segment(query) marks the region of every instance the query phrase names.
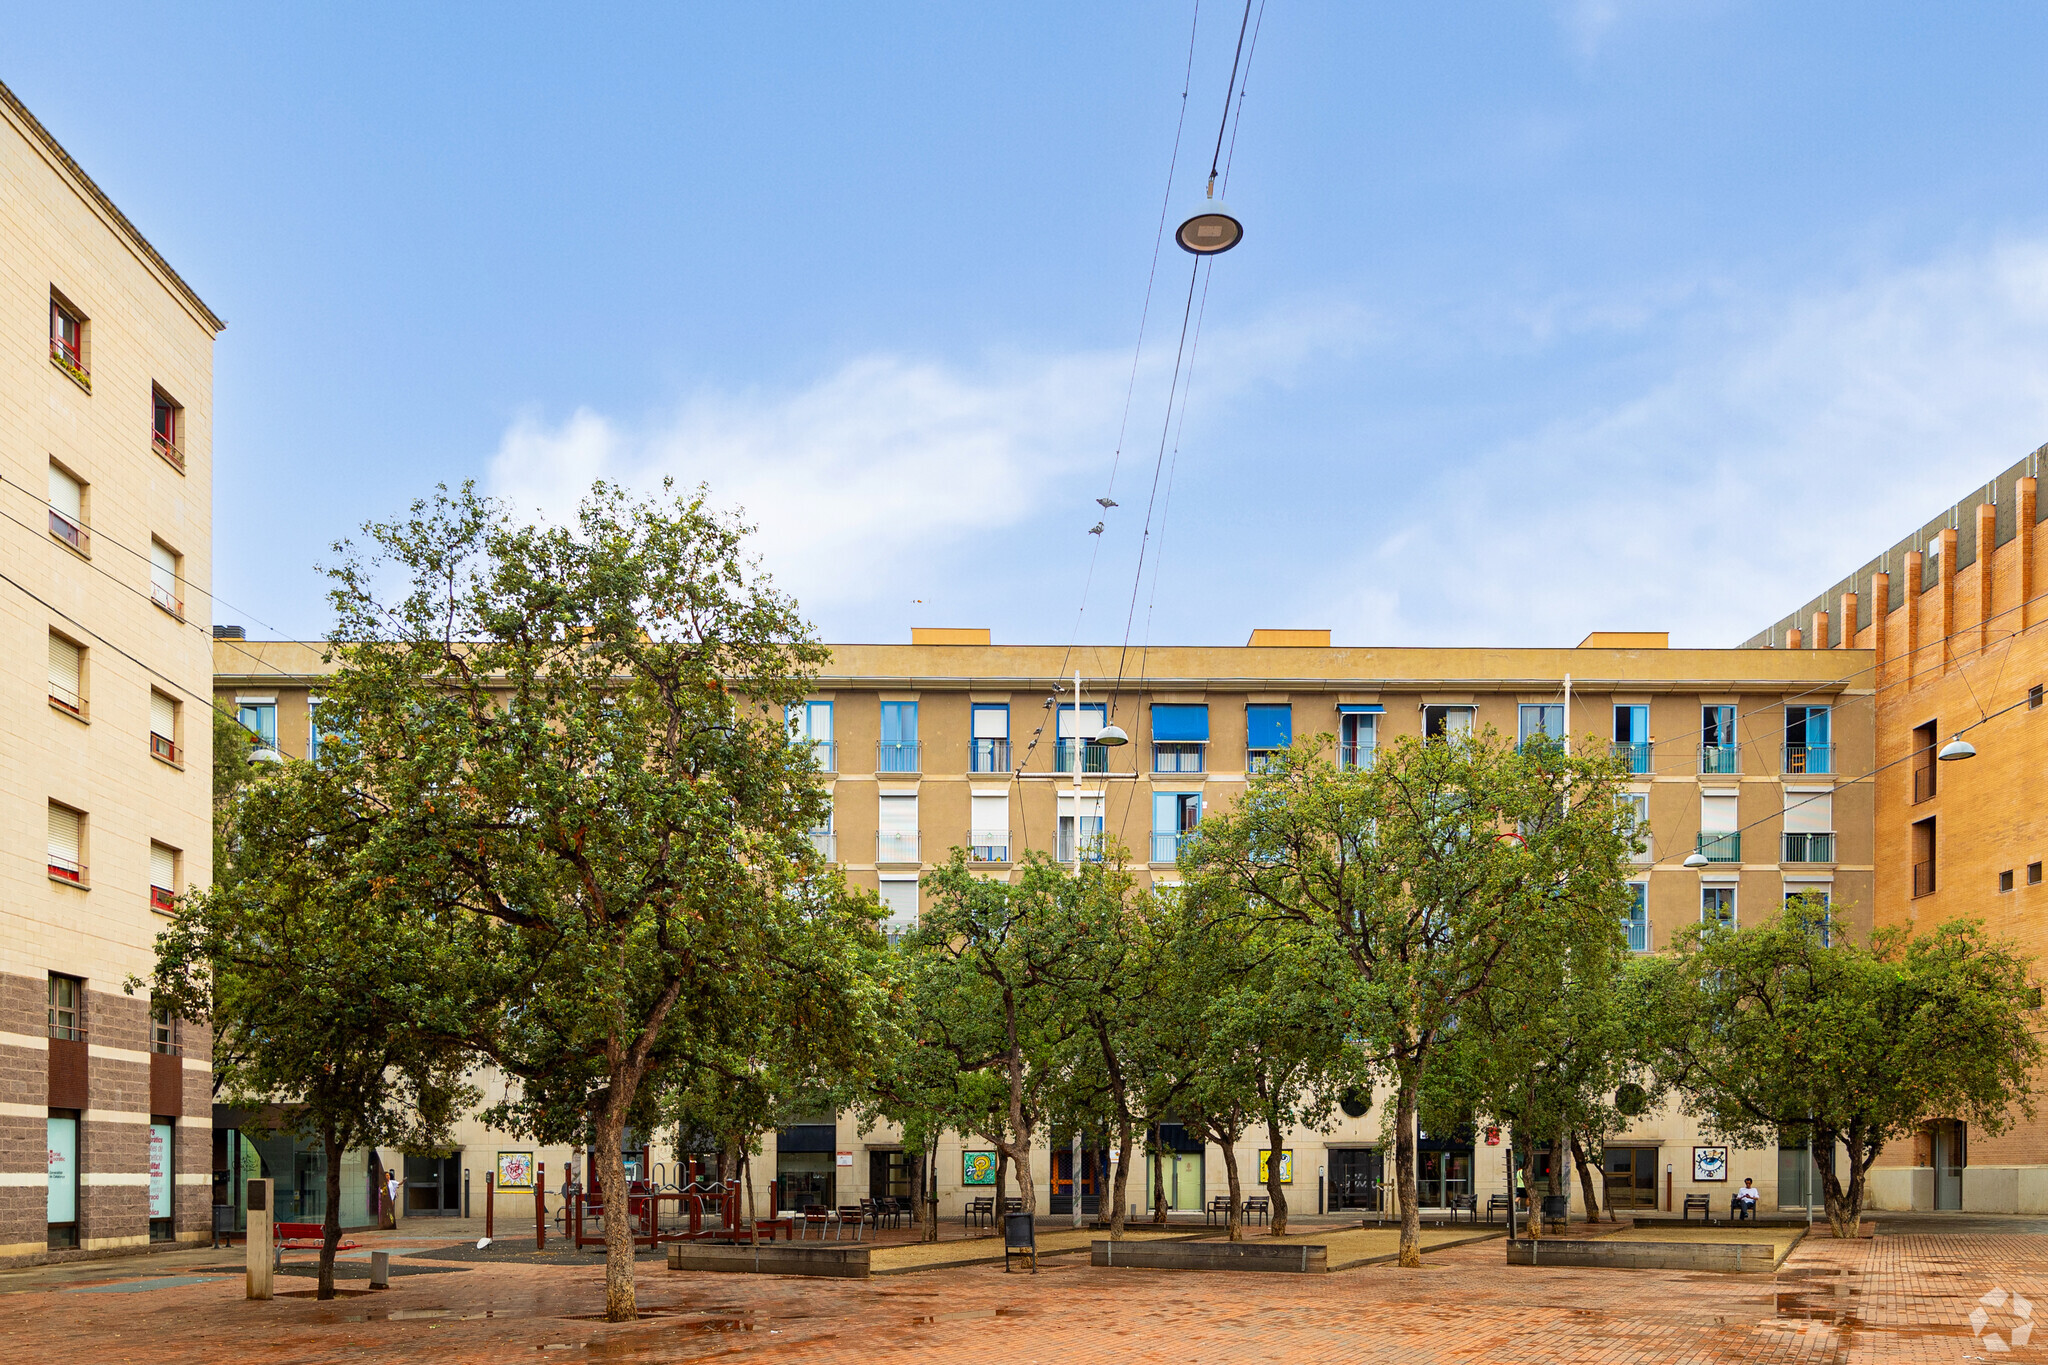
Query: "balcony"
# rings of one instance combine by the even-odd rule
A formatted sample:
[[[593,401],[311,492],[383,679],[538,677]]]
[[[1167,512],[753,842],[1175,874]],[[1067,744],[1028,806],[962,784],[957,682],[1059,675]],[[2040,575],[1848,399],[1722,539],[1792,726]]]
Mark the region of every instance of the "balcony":
[[[150,889],[150,905],[152,910],[165,914],[175,913],[175,893],[167,888],[152,885]]]
[[[881,863],[917,863],[921,861],[919,849],[920,839],[919,832],[879,832],[877,836],[876,862]]]
[[[808,832],[807,837],[817,855],[828,863],[837,861],[836,834],[829,830],[813,830]]]
[[[1797,745],[1788,743],[1783,746],[1783,772],[1788,775],[1823,775],[1832,773],[1832,745]]]
[[[1834,861],[1835,837],[1833,832],[1788,832],[1782,834],[1782,861],[1788,863],[1830,863]]]
[[[1937,794],[1936,768],[1931,764],[1914,770],[1912,776],[1912,804],[1919,804],[1932,799]]]
[[[1913,886],[1912,895],[1916,898],[1933,894],[1935,887],[1935,866],[1931,859],[1913,864]]]
[[[1246,757],[1246,771],[1248,775],[1259,775],[1270,771],[1277,766],[1279,756],[1284,750],[1248,750]]]
[[[150,590],[151,600],[159,607],[181,621],[185,619],[182,601],[177,598],[174,589],[153,581]]]
[[[1639,827],[1638,834],[1644,849],[1638,853],[1630,853],[1630,863],[1642,865],[1654,864],[1656,860],[1654,835],[1646,829]]]
[[[77,717],[82,717],[82,699],[77,692],[53,680],[47,684],[48,699],[51,705],[68,714]]]
[[[969,851],[970,861],[981,863],[1006,863],[1011,862],[1009,832],[1005,830],[972,830],[969,835]]]
[[[160,432],[152,432],[152,445],[155,452],[181,474],[185,472],[186,462],[181,446]]]
[[[1175,863],[1182,849],[1193,834],[1192,830],[1176,831],[1155,831],[1151,837],[1151,863]]]
[[[47,855],[48,876],[52,879],[80,886],[87,884],[87,867],[77,862],[52,853]]]
[[[829,740],[799,740],[799,743],[808,743],[811,750],[812,763],[817,770],[828,773],[837,771],[836,760],[836,744]]]
[[[977,738],[970,741],[970,773],[1005,773],[1010,770],[1009,743],[1008,738]]]
[[[92,390],[90,373],[83,364],[77,348],[59,336],[52,336],[50,340],[50,356],[52,363],[56,366],[88,393]]]
[[[152,731],[150,735],[150,751],[153,757],[174,765],[181,763],[180,751],[173,740]]]
[[[1056,773],[1072,773],[1076,771],[1077,751],[1079,755],[1080,771],[1087,774],[1100,774],[1109,772],[1109,751],[1107,747],[1075,738],[1056,739],[1054,754]]]
[[[876,772],[881,773],[916,773],[921,771],[921,743],[913,742],[882,742],[877,745]]]
[[[1623,765],[1625,771],[1631,774],[1648,774],[1652,772],[1652,744],[1648,742],[1613,741],[1611,748],[1612,756]]]
[[[1106,839],[1101,832],[1082,835],[1079,852],[1080,861],[1099,862],[1103,860]],[[1076,860],[1074,837],[1070,829],[1062,829],[1057,841],[1056,861],[1070,864]]]
[[[1701,832],[1696,837],[1696,850],[1705,856],[1710,862],[1737,863],[1741,862],[1741,834],[1737,832]]]
[[[1707,744],[1700,747],[1700,773],[1708,775],[1732,775],[1739,771],[1739,745]]]
[[[1373,765],[1377,751],[1376,745],[1366,744],[1339,745],[1338,752],[1338,765],[1340,769],[1350,771],[1360,771],[1370,769]]]
[[[1153,745],[1153,771],[1160,773],[1202,773],[1205,766],[1205,745],[1191,742],[1160,742]]]
[[[90,555],[90,534],[84,527],[52,506],[49,510],[49,522],[51,534],[70,548],[83,555]]]

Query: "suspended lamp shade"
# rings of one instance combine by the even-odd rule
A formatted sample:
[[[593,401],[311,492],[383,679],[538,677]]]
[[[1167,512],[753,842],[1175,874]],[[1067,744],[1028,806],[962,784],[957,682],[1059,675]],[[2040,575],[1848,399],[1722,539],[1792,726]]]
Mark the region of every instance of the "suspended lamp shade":
[[[1710,860],[1701,852],[1697,850],[1685,858],[1682,865],[1689,869],[1700,869],[1710,866]]]
[[[1128,735],[1119,727],[1112,724],[1102,728],[1090,742],[1103,747],[1118,747],[1128,743]]]
[[[1241,222],[1221,202],[1206,202],[1200,211],[1185,220],[1176,230],[1176,240],[1184,250],[1197,255],[1214,255],[1230,250],[1242,240],[1244,232]]]
[[[1956,761],[1975,757],[1976,751],[1968,741],[1957,735],[1938,752],[1937,758],[1941,761]]]

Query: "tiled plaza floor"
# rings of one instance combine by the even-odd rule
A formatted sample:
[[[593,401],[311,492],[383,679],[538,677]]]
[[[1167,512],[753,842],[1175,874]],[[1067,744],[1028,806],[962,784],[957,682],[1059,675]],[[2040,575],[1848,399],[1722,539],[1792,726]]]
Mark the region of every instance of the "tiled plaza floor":
[[[286,1275],[273,1302],[247,1303],[239,1275],[205,1273],[229,1258],[179,1252],[176,1263],[105,1263],[102,1278],[18,1279],[0,1311],[0,1360],[39,1360],[60,1353],[94,1364],[234,1360],[238,1362],[598,1360],[614,1361],[997,1362],[1419,1362],[2048,1361],[2048,1342],[2012,1341],[2039,1301],[2048,1320],[2048,1239],[2029,1225],[1911,1219],[1875,1239],[1839,1244],[1823,1235],[1802,1242],[1774,1277],[1505,1266],[1498,1240],[1433,1252],[1420,1272],[1379,1265],[1324,1276],[1091,1269],[1080,1256],[1049,1259],[1036,1277],[979,1267],[863,1282],[673,1273],[643,1260],[639,1283],[646,1320],[615,1326],[592,1320],[602,1307],[602,1273],[596,1266],[439,1262],[401,1253],[394,1260],[444,1272],[396,1277],[389,1292],[343,1281],[349,1296],[325,1305],[311,1300],[311,1280]],[[1972,1330],[1971,1311],[1983,1307],[1980,1331],[2019,1348],[2003,1352]]]

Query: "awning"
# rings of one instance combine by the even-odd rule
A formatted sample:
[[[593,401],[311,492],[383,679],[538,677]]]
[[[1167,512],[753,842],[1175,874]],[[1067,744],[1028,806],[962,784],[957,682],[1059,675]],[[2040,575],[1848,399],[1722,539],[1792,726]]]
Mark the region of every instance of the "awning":
[[[1339,714],[1384,714],[1384,707],[1379,704],[1344,704],[1340,703],[1337,708]]]
[[[1152,720],[1152,737],[1155,742],[1170,743],[1205,742],[1209,741],[1209,717],[1207,704],[1170,704],[1156,703],[1151,706]]]

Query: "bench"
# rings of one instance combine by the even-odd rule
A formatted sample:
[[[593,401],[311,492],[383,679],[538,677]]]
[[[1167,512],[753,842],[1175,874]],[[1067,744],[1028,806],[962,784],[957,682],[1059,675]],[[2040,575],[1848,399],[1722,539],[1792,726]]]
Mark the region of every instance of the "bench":
[[[1490,1225],[1494,1222],[1496,1213],[1511,1217],[1513,1204],[1510,1196],[1503,1194],[1494,1194],[1489,1196],[1486,1215],[1486,1220]]]
[[[1477,1198],[1475,1194],[1450,1195],[1448,1202],[1450,1224],[1455,1225],[1461,1211],[1469,1213],[1474,1224],[1478,1222]]]
[[[1688,1194],[1684,1200],[1681,1221],[1689,1221],[1690,1214],[1694,1211],[1700,1212],[1704,1223],[1711,1223],[1710,1196],[1703,1194]]]
[[[1731,1223],[1742,1220],[1754,1221],[1757,1215],[1758,1199],[1753,1196],[1747,1203],[1743,1200],[1741,1191],[1730,1195],[1730,1206],[1729,1219]]]
[[[283,1253],[287,1250],[321,1250],[324,1245],[324,1227],[321,1223],[299,1222],[277,1222],[273,1226],[275,1264],[281,1268]],[[344,1236],[337,1244],[337,1252],[358,1249],[360,1245]]]
[[[1270,1222],[1270,1196],[1252,1196],[1244,1200],[1244,1221],[1248,1224],[1256,1219],[1263,1223]]]

